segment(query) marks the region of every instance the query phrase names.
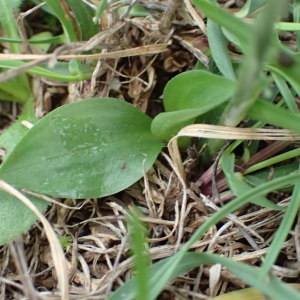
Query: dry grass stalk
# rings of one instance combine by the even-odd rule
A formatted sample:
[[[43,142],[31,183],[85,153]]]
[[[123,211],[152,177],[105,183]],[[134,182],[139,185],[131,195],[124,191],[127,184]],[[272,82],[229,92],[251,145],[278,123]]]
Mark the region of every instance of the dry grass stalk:
[[[169,141],[168,146],[169,153],[172,158],[181,177],[186,181],[186,177],[182,162],[177,143],[177,138],[184,136],[193,137],[214,139],[235,140],[270,140],[291,141],[295,141],[300,140],[300,136],[292,131],[283,129],[276,129],[254,128],[238,128],[221,126],[205,124],[195,124],[187,126],[180,130],[178,134]]]

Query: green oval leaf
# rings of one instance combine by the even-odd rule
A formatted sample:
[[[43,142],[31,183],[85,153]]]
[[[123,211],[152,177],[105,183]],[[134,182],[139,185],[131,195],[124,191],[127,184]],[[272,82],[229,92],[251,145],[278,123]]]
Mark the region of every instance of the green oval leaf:
[[[162,139],[168,140],[178,133],[181,128],[194,123],[195,119],[199,116],[213,109],[228,100],[233,94],[235,86],[235,82],[224,77],[212,74],[206,71],[196,70],[183,73],[175,77],[170,81],[168,83],[164,91],[164,105],[167,112],[159,114],[153,121],[151,127],[152,133]]]
[[[101,197],[118,192],[126,188],[141,178],[143,174],[142,167],[144,158],[147,171],[151,167],[164,144],[157,139],[150,131],[151,119],[133,106],[125,102],[112,98],[93,98],[70,104],[59,108],[50,113],[38,122],[23,138],[0,169],[0,178],[18,188],[25,188],[53,196],[62,197],[78,198]]]
[[[204,71],[198,70],[188,71],[175,77],[170,81],[168,83],[164,91],[164,107],[167,112],[186,109],[211,107],[212,108],[222,103],[232,96],[235,88],[235,82],[227,78]],[[216,105],[213,103],[219,103]]]

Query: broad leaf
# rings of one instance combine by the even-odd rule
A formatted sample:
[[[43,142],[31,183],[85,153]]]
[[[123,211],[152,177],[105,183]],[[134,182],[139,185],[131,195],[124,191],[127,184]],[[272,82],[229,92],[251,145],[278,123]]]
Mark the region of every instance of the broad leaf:
[[[153,121],[151,126],[151,130],[153,134],[165,140],[168,140],[178,133],[180,129],[188,125],[193,124],[197,117],[209,111],[227,101],[232,95],[234,91],[235,83],[232,81],[222,76],[215,75],[205,71],[195,70],[194,71],[186,72],[179,75],[169,81],[164,91],[164,105],[167,112],[159,114]],[[218,85],[218,89],[214,88]]]
[[[199,108],[205,109],[207,106],[211,109],[222,103],[233,95],[235,86],[235,82],[222,76],[215,75],[205,71],[195,70],[183,73],[175,77],[168,82],[164,91],[164,107],[167,112],[186,109]]]
[[[164,140],[169,140],[178,133],[180,129],[188,125],[193,124],[197,116],[205,112],[203,109],[199,108],[200,109],[189,109],[171,112],[161,113],[155,117],[151,125],[151,130],[153,134],[160,138]]]
[[[143,160],[146,160],[145,165],[147,170],[151,167],[164,144],[151,134],[150,127],[151,119],[128,103],[112,98],[94,98],[70,104],[59,108],[50,113],[42,119],[26,134],[0,169],[0,178],[18,188],[25,188],[53,196],[61,197],[80,198],[101,197],[118,192],[126,188],[141,178],[143,173]]]

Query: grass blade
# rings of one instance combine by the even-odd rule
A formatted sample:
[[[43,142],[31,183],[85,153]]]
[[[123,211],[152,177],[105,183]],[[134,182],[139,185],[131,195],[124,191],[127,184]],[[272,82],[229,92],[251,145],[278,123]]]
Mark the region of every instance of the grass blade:
[[[221,125],[234,127],[242,120],[249,109],[253,104],[257,98],[261,90],[261,84],[259,78],[259,74],[262,70],[265,57],[270,46],[274,42],[272,41],[273,33],[273,25],[278,17],[283,13],[287,7],[287,1],[279,0],[277,1],[269,0],[265,8],[256,21],[252,37],[239,72],[239,76],[237,84],[236,92],[230,102],[221,119]]]
[[[265,282],[258,279],[260,271],[243,263],[237,262],[231,259],[214,254],[208,253],[200,253],[186,252],[183,256],[181,261],[174,269],[170,276],[170,281],[181,274],[190,270],[200,265],[203,265],[219,263],[225,266],[249,284],[255,287],[267,295],[279,300],[285,299],[294,300],[299,300],[299,293],[288,285],[271,276]],[[130,300],[135,298],[137,292],[135,288],[136,282],[136,277],[134,277],[117,290],[108,300]],[[154,287],[158,282],[154,279],[156,275],[172,261],[172,257],[171,257],[154,264],[148,269],[151,275],[149,278],[149,283]]]
[[[150,277],[148,273],[149,273],[149,269],[147,268],[149,265],[149,258],[145,251],[145,239],[147,230],[144,223],[139,219],[140,212],[136,208],[131,215],[129,219],[129,223],[131,228],[131,247],[135,256],[135,269],[137,273],[136,278],[137,300],[147,300],[148,298],[149,289],[148,282]]]
[[[292,113],[296,113],[297,114],[299,113],[298,108],[294,100],[294,98],[284,79],[279,75],[275,73],[272,73],[272,77],[273,77],[275,82],[278,87],[281,94],[285,101],[287,106]]]
[[[170,279],[174,271],[178,265],[183,259],[185,254],[193,244],[207,232],[211,227],[219,222],[230,213],[236,210],[245,204],[254,200],[258,196],[268,193],[280,187],[284,186],[288,184],[295,183],[300,179],[300,174],[298,173],[296,174],[291,174],[278,179],[273,180],[257,187],[249,191],[238,197],[224,206],[217,212],[209,218],[206,222],[202,224],[192,236],[188,242],[181,248],[181,250],[168,260],[168,262],[152,277],[155,284],[151,284],[151,295],[150,299],[154,300]]]
[[[243,195],[246,191],[249,191],[253,188],[248,184],[246,183],[241,173],[234,173],[234,168],[235,158],[234,154],[230,154],[229,152],[225,151],[222,156],[222,166],[224,174],[225,174],[227,183],[230,189],[234,195],[239,196]],[[281,211],[287,209],[284,207],[279,206],[267,199],[263,196],[261,195],[254,199],[252,202],[253,203],[260,206],[272,209],[273,210],[277,210]]]
[[[207,35],[209,43],[213,58],[217,66],[222,74],[226,77],[232,80],[236,80],[236,78],[230,59],[225,38],[220,26],[214,22],[210,20],[208,20],[207,25]]]
[[[265,279],[267,275],[270,271],[278,256],[281,249],[281,246],[285,240],[292,226],[300,205],[300,185],[298,182],[294,188],[290,202],[288,207],[283,218],[279,227],[275,234],[275,236],[273,240],[265,257],[265,259],[262,265],[262,269],[260,275],[260,279]]]
[[[294,0],[293,7],[293,19],[295,23],[299,23],[300,21],[300,2],[298,0]],[[296,39],[298,51],[300,50],[300,33],[298,32],[296,32]]]
[[[207,18],[210,19],[225,28],[231,33],[236,36],[240,43],[244,48],[248,44],[249,40],[248,36],[250,31],[252,30],[252,26],[244,22],[222,9],[206,0],[192,0],[191,2],[204,13]]]

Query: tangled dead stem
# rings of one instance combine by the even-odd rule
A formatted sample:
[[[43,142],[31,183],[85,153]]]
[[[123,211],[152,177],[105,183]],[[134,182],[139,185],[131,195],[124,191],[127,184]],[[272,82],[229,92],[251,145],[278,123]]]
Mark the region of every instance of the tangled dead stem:
[[[152,260],[156,261],[173,255],[177,249],[176,242],[184,243],[201,224],[218,209],[217,205],[206,197],[211,197],[211,179],[206,182],[206,196],[198,180],[205,170],[199,164],[199,149],[190,148],[188,153],[181,153],[186,159],[184,165],[188,180],[187,200],[184,223],[180,224],[179,218],[183,194],[180,182],[170,166],[166,154],[161,154],[152,169],[137,183],[116,195],[100,199],[55,199],[58,203],[51,206],[45,215],[59,236],[65,236],[63,243],[66,247],[65,252],[69,270],[70,299],[105,299],[109,293],[132,277],[133,260],[130,256],[126,218],[129,208],[133,204],[140,206],[145,216],[143,220],[149,225],[149,251]],[[104,53],[157,44],[169,44],[168,50],[150,56],[137,52],[132,57],[110,58],[99,61],[94,78],[90,81],[66,84],[38,77],[32,77],[32,85],[37,100],[36,113],[39,118],[58,106],[92,97],[113,97],[126,100],[153,118],[163,110],[161,95],[165,84],[179,72],[193,69],[198,58],[205,64],[209,61],[203,52],[208,46],[203,34],[206,29],[202,14],[185,1],[182,9],[178,10],[178,1],[170,1],[173,6],[167,1],[138,1],[139,5],[143,6],[151,13],[151,17],[126,19],[122,29],[106,37],[105,43],[110,45]],[[42,299],[60,299],[57,277],[53,268],[53,258],[44,230],[37,222],[22,238],[1,248],[1,299],[20,299],[31,294],[30,299],[37,299],[37,294]],[[259,264],[266,253],[276,230],[282,219],[283,213],[249,204],[236,211],[234,215],[229,215],[218,227],[214,226],[193,247],[195,251],[210,251],[253,265]],[[244,287],[244,283],[226,268],[214,268],[207,265],[191,271],[177,278],[166,286],[158,299],[204,299]],[[299,226],[297,225],[283,245],[281,255],[274,270],[277,275],[285,278],[290,282],[297,282],[299,273],[293,266],[293,262],[299,255]],[[22,108],[15,103],[1,101],[0,106],[2,132],[16,120]],[[111,5],[107,19],[102,21],[103,31],[120,21],[116,15],[117,4]],[[39,22],[38,14],[28,16],[26,27],[30,34],[36,31]],[[288,195],[281,193],[275,193],[271,196],[283,205],[288,205],[289,201]],[[239,1],[219,1],[222,6],[229,10],[239,9],[238,5]],[[220,197],[224,200],[230,200],[233,196],[224,186]],[[96,79],[97,72],[102,72],[102,76]],[[178,234],[178,228],[183,228],[182,235]],[[157,14],[158,9],[164,13]]]

